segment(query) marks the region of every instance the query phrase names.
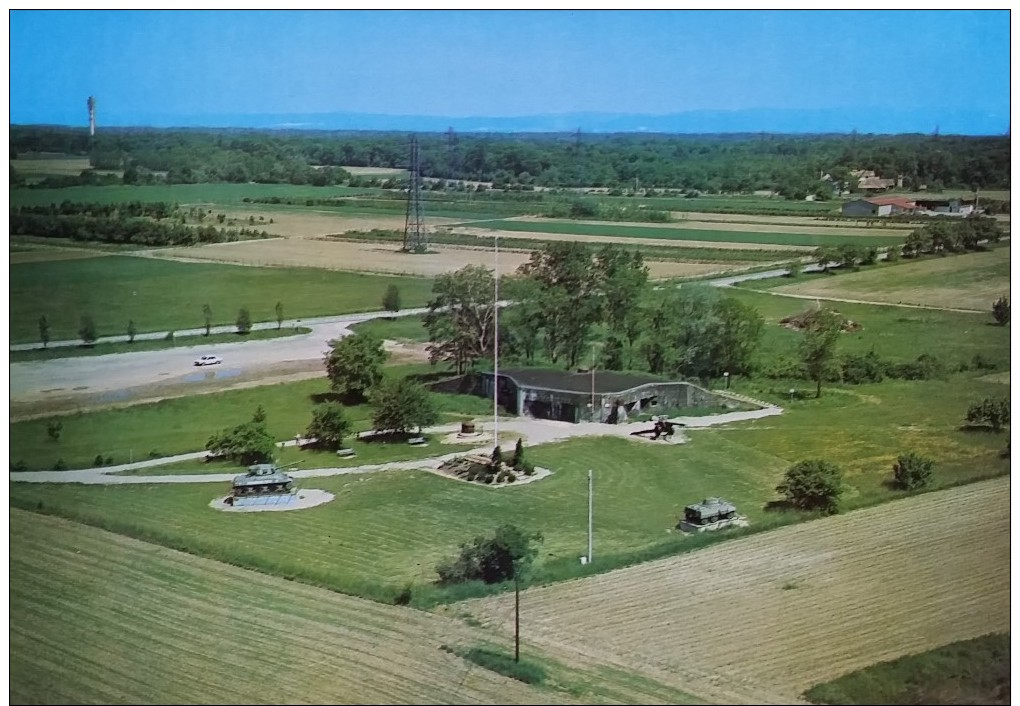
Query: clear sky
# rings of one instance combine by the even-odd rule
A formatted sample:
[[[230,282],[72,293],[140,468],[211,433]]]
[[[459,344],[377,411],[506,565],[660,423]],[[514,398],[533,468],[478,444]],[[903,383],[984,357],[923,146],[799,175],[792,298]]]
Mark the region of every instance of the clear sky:
[[[823,109],[848,111],[974,110],[1001,117],[1003,130],[1008,129],[1010,100],[1010,14],[1004,10],[963,11],[659,10],[629,11],[534,10],[310,11],[18,11],[10,11],[10,122],[84,124],[86,96],[95,95],[105,124],[128,124],[139,116],[343,112],[464,117],[589,112],[661,114],[710,109]]]

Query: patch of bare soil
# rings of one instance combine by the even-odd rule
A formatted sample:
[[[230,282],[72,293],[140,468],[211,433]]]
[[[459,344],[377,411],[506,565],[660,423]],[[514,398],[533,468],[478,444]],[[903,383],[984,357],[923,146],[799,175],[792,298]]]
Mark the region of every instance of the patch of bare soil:
[[[787,233],[864,236],[872,235],[897,236],[903,235],[903,229],[840,223],[834,224],[822,221],[808,222],[804,219],[794,222],[777,223],[769,221],[748,221],[748,217],[741,215],[732,215],[727,218],[713,219],[695,218],[695,214],[675,212],[674,221],[667,223],[599,221],[570,221],[582,224],[611,227],[615,225],[678,230],[690,229],[741,232],[778,233]],[[507,220],[538,222],[563,222],[559,220],[539,217],[523,216]]]

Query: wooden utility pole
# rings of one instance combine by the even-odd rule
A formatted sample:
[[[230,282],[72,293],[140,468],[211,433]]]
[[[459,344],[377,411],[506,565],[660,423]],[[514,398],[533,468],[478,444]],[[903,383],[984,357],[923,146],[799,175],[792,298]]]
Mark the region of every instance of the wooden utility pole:
[[[515,592],[515,662],[520,662],[520,625],[519,614],[520,610],[519,599],[519,583],[516,565],[514,568]]]

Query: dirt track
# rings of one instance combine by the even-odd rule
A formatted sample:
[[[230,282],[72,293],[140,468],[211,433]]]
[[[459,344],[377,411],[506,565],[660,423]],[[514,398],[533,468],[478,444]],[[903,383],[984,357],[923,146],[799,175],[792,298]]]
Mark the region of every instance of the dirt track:
[[[539,644],[574,649],[591,656],[614,657],[623,667],[659,676],[666,672],[691,692],[724,703],[757,703],[771,699],[790,702],[811,686],[874,663],[1010,627],[1010,479],[1000,478],[773,531],[681,556],[580,580],[525,591],[521,596],[522,632]],[[512,634],[513,595],[468,601],[457,607]]]

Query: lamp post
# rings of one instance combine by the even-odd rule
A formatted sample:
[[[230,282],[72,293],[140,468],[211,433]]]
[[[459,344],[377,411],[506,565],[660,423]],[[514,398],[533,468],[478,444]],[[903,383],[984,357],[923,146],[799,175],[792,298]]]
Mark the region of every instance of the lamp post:
[[[725,388],[728,390],[730,387],[730,375],[728,371],[723,373],[723,374],[725,381]]]

